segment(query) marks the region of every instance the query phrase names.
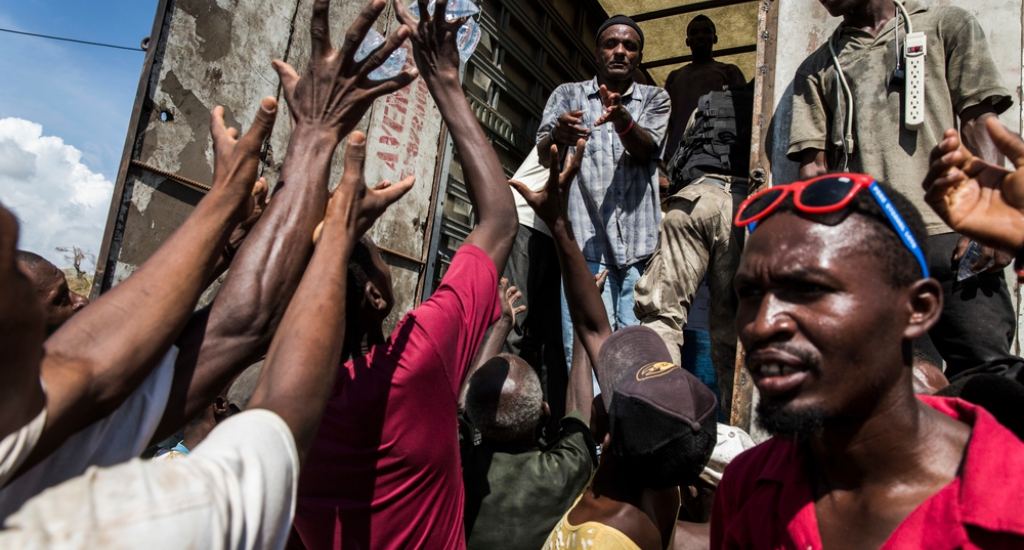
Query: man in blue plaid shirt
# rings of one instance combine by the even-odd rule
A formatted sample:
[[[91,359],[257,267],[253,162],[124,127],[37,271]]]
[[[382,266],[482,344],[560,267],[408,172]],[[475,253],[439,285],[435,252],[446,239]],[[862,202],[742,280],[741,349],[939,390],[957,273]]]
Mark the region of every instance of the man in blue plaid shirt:
[[[575,146],[579,139],[587,140],[582,168],[570,194],[569,211],[577,241],[594,274],[608,269],[609,273],[602,296],[613,330],[638,324],[634,311],[633,287],[657,245],[660,219],[657,163],[661,156],[671,109],[669,96],[664,89],[634,83],[633,76],[642,59],[644,36],[638,25],[630,18],[619,15],[609,19],[598,29],[596,55],[598,75],[591,81],[564,84],[555,89],[549,98],[538,133],[538,149],[543,163],[552,144]],[[568,316],[563,291],[563,333],[567,359],[572,355],[572,326]]]

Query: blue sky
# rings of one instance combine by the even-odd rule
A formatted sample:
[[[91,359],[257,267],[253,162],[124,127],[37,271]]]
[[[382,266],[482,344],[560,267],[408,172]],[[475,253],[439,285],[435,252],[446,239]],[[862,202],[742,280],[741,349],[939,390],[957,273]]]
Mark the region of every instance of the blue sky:
[[[39,228],[29,232],[27,226],[41,216],[31,210],[32,194],[37,191],[43,202],[58,200],[52,194],[67,195],[79,187],[78,181],[50,181],[57,176],[44,174],[46,168],[59,161],[69,163],[63,173],[82,175],[79,164],[111,183],[115,181],[145,53],[116,50],[0,33],[0,120],[8,119],[6,142],[0,140],[0,199],[6,206],[21,205],[22,211],[14,211],[22,221],[22,244],[35,242]],[[136,47],[151,31],[158,0],[92,0],[88,2],[59,0],[0,1],[0,27],[18,30]],[[102,235],[95,235],[95,212],[87,223],[74,217],[95,209],[80,198],[58,206],[65,216],[68,227],[79,226],[86,232],[81,243],[68,242],[61,245],[85,245],[95,254]],[[22,119],[41,125],[41,136],[55,136],[82,154],[78,157],[52,140],[41,145],[30,127],[23,125],[13,128],[11,118]],[[58,150],[61,158],[43,166],[52,152]],[[15,179],[13,175],[35,174],[35,180]],[[31,167],[33,157],[37,162],[34,170],[15,170],[11,167]],[[40,249],[41,254],[51,258],[57,253]],[[38,241],[40,247],[52,246],[54,242]],[[7,180],[3,180],[5,167],[9,169]],[[90,200],[96,202],[94,188]]]

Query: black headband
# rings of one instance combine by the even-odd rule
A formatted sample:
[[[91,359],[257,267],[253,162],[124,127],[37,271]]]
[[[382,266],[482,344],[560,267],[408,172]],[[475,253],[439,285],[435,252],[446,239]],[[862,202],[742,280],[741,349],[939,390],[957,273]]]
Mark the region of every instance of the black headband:
[[[602,34],[610,27],[616,25],[626,25],[634,29],[638,33],[640,40],[640,49],[643,49],[645,38],[643,32],[635,21],[630,17],[623,15],[615,15],[604,22],[599,28],[596,36],[599,43]]]

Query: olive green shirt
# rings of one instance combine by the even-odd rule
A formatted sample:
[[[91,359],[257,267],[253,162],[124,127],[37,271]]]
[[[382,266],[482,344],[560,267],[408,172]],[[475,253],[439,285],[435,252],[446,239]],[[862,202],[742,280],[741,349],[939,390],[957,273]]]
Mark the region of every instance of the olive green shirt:
[[[554,442],[538,450],[515,453],[500,452],[491,448],[469,422],[465,414],[460,415],[460,441],[466,497],[464,518],[468,549],[538,550],[542,546],[554,527],[570,507],[586,485],[596,466],[596,448],[590,435],[588,424],[578,412],[573,412],[561,420],[559,433]]]
[[[927,37],[927,52],[925,64],[925,120],[923,128],[917,131],[906,130],[903,121],[904,82],[893,82],[897,46],[895,29],[898,19],[900,59],[905,42],[906,28],[902,17],[893,18],[875,38],[865,31],[840,25],[831,37],[854,99],[853,131],[854,147],[850,156],[848,171],[869,174],[901,191],[914,203],[924,218],[930,236],[952,232],[925,202],[921,185],[928,169],[930,152],[941,140],[945,129],[955,127],[958,115],[968,108],[987,102],[999,113],[1008,109],[1013,101],[1000,76],[982,29],[976,19],[962,8],[951,6],[928,6],[916,0],[905,2],[915,32],[924,32]],[[790,159],[799,161],[802,150],[813,149],[826,150],[829,170],[843,170],[843,140],[846,103],[827,42],[802,63],[795,78],[791,132],[788,153]]]

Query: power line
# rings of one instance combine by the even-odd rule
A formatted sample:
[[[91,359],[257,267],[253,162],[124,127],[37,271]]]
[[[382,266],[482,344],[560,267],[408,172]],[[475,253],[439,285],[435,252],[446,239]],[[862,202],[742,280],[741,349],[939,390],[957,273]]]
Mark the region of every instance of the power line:
[[[130,47],[94,42],[54,36],[26,32],[3,28],[0,28],[0,32],[5,32],[20,35],[68,42],[87,45],[123,50],[145,52],[144,49],[137,47]]]

